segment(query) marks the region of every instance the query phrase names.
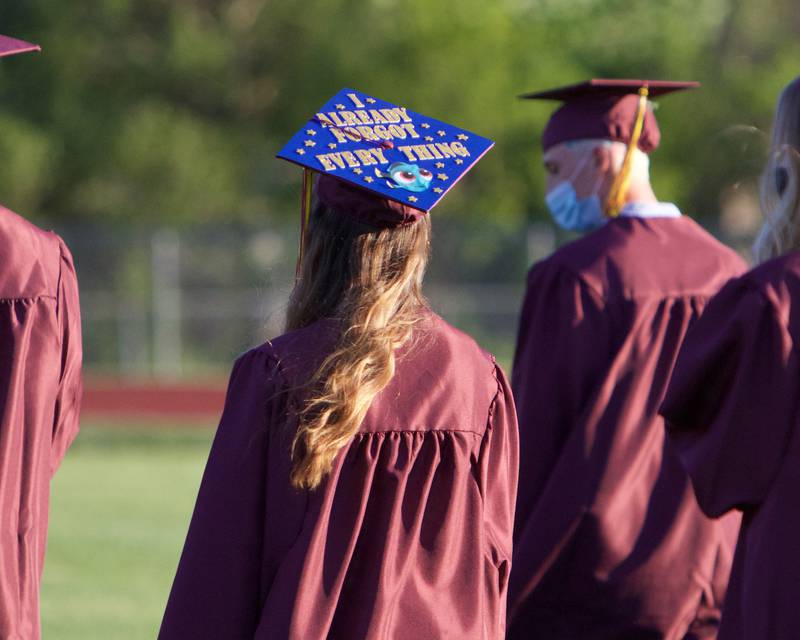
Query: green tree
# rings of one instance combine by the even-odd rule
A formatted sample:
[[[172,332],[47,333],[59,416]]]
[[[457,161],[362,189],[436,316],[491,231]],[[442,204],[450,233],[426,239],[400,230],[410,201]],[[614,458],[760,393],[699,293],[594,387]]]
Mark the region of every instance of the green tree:
[[[349,85],[491,137],[498,145],[437,211],[442,215],[488,217],[518,225],[521,217],[544,216],[538,138],[552,107],[515,99],[522,92],[601,76],[700,79],[704,89],[665,100],[659,111],[665,142],[654,158],[654,180],[658,194],[699,215],[715,215],[720,193],[736,182],[753,179],[763,162],[772,107],[779,89],[798,73],[800,17],[792,0],[688,0],[518,0],[433,2],[418,0],[283,0],[83,0],[77,4],[44,0],[6,0],[0,9],[3,32],[43,44],[44,53],[3,60],[0,66],[0,150],[5,160],[0,177],[0,196],[11,207],[45,219],[185,222],[296,216],[299,170],[273,158],[284,141],[332,94]]]

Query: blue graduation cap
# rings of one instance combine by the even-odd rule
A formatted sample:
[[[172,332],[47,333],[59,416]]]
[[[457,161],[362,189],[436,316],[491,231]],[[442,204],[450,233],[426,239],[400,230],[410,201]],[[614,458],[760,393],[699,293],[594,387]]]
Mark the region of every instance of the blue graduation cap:
[[[39,45],[33,44],[4,35],[0,35],[0,57],[4,57],[23,53],[41,50]]]
[[[429,212],[494,144],[490,139],[351,89],[343,89],[322,107],[289,141],[277,155],[306,169],[337,178],[357,187],[423,212]]]

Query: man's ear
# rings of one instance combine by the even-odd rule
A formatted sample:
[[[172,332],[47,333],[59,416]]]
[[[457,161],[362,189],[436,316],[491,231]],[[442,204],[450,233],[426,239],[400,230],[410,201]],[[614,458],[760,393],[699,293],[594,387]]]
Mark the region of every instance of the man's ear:
[[[595,169],[600,173],[605,173],[610,171],[612,165],[611,150],[609,146],[605,145],[598,145],[592,150]]]

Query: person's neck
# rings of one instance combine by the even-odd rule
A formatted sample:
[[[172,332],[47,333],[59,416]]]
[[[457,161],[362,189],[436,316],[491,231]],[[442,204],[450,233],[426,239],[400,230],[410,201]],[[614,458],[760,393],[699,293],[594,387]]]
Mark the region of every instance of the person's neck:
[[[659,202],[649,182],[642,182],[630,185],[626,198],[626,204],[631,203],[655,203]]]

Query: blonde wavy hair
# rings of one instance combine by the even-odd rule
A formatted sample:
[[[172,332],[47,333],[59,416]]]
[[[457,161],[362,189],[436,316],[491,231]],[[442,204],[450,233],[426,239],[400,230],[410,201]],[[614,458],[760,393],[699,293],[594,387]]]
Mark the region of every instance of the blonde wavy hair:
[[[317,204],[312,213],[300,274],[290,299],[287,317],[287,330],[299,329],[323,318],[335,318],[341,328],[337,344],[308,382],[303,392],[304,403],[299,413],[299,423],[292,447],[291,485],[300,489],[315,489],[330,471],[336,455],[356,434],[374,398],[390,381],[395,373],[395,351],[409,339],[427,304],[422,294],[422,282],[429,254],[430,224],[428,215],[415,223],[392,229],[372,229],[357,222],[348,214]]]
[[[770,156],[761,179],[760,192],[761,205],[765,220],[753,246],[754,259],[759,263],[800,248],[800,76],[783,90],[778,101],[774,121]]]

